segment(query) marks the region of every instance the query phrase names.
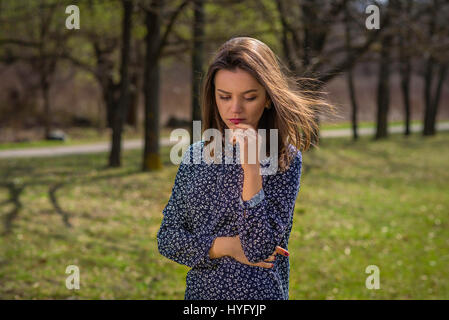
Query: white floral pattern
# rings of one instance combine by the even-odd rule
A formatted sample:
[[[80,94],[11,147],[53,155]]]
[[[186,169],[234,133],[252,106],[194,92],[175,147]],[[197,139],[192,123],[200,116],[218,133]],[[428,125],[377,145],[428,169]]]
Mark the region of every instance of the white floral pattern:
[[[204,147],[204,141],[199,141],[190,146],[185,153],[177,174],[170,198],[163,212],[163,218],[157,237],[159,252],[164,256],[178,263],[191,267],[186,277],[185,300],[289,300],[289,258],[277,253],[274,263],[274,267],[270,269],[243,264],[228,256],[216,259],[210,259],[209,250],[216,237],[239,235],[244,253],[250,262],[258,262],[267,259],[274,251],[277,244],[288,251],[288,242],[292,226],[295,201],[300,188],[300,181],[302,162],[302,153],[290,145],[291,151],[296,154],[288,170],[276,174],[262,176],[262,188],[251,200],[243,201],[241,197],[243,186],[243,171],[239,163],[228,164],[223,161],[219,164],[208,164],[201,159],[192,160],[201,155]],[[234,150],[233,157],[238,156]]]

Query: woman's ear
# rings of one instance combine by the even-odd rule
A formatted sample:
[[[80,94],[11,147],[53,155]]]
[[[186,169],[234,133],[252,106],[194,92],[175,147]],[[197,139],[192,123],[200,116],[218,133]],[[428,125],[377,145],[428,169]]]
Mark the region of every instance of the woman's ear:
[[[270,109],[271,107],[271,99],[269,98],[268,97],[265,104],[265,108]]]

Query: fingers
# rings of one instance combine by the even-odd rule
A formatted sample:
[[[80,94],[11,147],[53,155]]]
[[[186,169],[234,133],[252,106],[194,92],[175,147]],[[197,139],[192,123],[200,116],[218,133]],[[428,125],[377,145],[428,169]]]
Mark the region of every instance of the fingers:
[[[232,129],[233,134],[236,135],[249,136],[253,137],[257,137],[257,132],[252,126],[247,124],[239,123],[240,124],[236,124],[237,129]]]
[[[245,123],[241,123],[241,122],[237,124],[236,123],[236,127],[243,129],[251,129],[255,130],[254,129],[251,125]]]
[[[256,139],[258,135],[257,131],[251,126],[246,124],[241,124],[241,123],[237,125],[238,130],[239,129],[241,129],[241,131],[237,130],[235,132],[242,135],[244,137],[249,138]]]
[[[269,262],[272,261],[275,261],[275,254],[272,255],[263,261]]]
[[[258,164],[258,156],[257,136],[252,134],[241,132],[241,129],[237,129],[235,133],[229,138],[229,142],[234,145],[238,142],[240,154],[239,160],[242,165],[251,164]]]
[[[248,132],[238,131],[240,129],[237,129],[230,137],[230,142],[233,143],[238,142],[242,145],[246,144],[245,143],[245,142],[249,142],[256,141],[257,139],[257,134],[252,132]]]
[[[234,144],[238,142],[240,146],[244,146],[245,145],[245,141],[247,137],[243,132],[237,130],[241,130],[242,129],[237,129],[229,138],[229,142],[234,145]]]
[[[284,249],[279,246],[276,246],[275,251],[274,253],[278,253],[282,255],[287,257],[289,256],[289,252],[288,251]]]

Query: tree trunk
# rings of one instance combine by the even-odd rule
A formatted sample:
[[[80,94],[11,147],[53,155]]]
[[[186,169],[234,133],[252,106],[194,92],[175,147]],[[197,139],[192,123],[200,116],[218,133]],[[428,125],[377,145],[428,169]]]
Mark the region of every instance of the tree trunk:
[[[448,64],[443,64],[445,65],[440,65],[440,68],[438,78],[437,86],[434,99],[433,101],[435,113],[433,118],[434,128],[435,128],[436,121],[436,117],[438,112],[440,101],[442,89],[444,83],[447,75]]]
[[[106,86],[102,86],[103,94],[103,98],[105,103],[106,111],[106,120],[108,128],[113,129],[116,106],[118,102],[119,90],[119,85],[115,84],[112,78],[112,75],[106,77],[108,78],[105,85]]]
[[[426,76],[426,87],[429,86],[426,90],[426,104],[429,103],[429,106],[426,105],[424,126],[423,135],[428,136],[435,135],[436,131],[436,121],[438,110],[443,84],[446,77],[448,65],[446,64],[440,66],[435,93],[432,97],[431,89],[432,81],[427,79],[427,78],[431,76]],[[433,66],[428,68],[433,71]]]
[[[160,33],[161,25],[161,20],[159,12],[162,8],[162,0],[153,0],[151,4],[152,10],[146,11],[145,22],[147,33],[145,40],[146,46],[146,51],[144,77],[144,103],[145,107],[144,116],[144,148],[142,170],[147,171],[157,170],[162,168],[162,164],[159,147],[159,92],[160,74],[158,56],[158,52],[161,39]]]
[[[404,105],[405,117],[405,135],[410,136],[411,105],[410,100],[410,87],[411,71],[411,67],[410,58],[404,55],[401,59],[401,87]]]
[[[281,0],[276,0],[277,9],[280,14],[280,20],[282,28],[282,45],[284,58],[287,63],[288,68],[293,71],[296,68],[291,53],[289,46],[288,36],[288,32],[289,32],[285,16],[284,15],[284,9]]]
[[[424,121],[423,136],[431,136],[435,134],[435,123],[437,111],[436,109],[438,105],[434,103],[436,96],[432,95],[433,82],[434,78],[434,69],[437,64],[434,56],[433,47],[432,49],[433,43],[431,42],[428,46],[429,49],[425,72],[424,75],[424,98],[425,102]],[[430,15],[428,34],[429,39],[432,39],[435,33],[437,26],[437,15],[439,8],[439,2],[434,0],[430,7]]]
[[[121,82],[120,83],[120,96],[114,109],[112,135],[112,142],[109,160],[109,167],[119,167],[121,164],[121,147],[122,133],[129,97],[129,75],[128,68],[129,70],[130,52],[131,30],[131,22],[133,5],[131,0],[123,0],[122,3],[123,6],[122,45],[120,75]]]
[[[426,68],[424,76],[424,97],[425,101],[424,122],[423,135],[425,136],[434,135],[434,125],[432,122],[433,115],[434,113],[432,99],[433,75],[434,64],[434,60],[432,56],[430,56],[427,61]]]
[[[355,89],[353,78],[353,66],[349,66],[347,74],[347,81],[350,99],[351,105],[351,117],[353,136],[353,140],[358,140],[358,126],[357,115],[358,107],[356,98]],[[350,10],[349,5],[347,2],[345,5],[345,43],[347,52],[350,52],[352,47],[351,40],[351,34],[350,29],[351,31]]]
[[[203,74],[203,64],[204,30],[204,0],[194,0],[193,4],[194,6],[193,38],[192,67],[192,125],[190,129],[191,134],[190,135],[191,143],[193,143],[193,121],[197,120],[201,120],[201,110],[199,98],[201,81]]]
[[[50,84],[46,74],[45,75],[45,71],[41,71],[41,87],[43,100],[44,110],[44,118],[45,116],[44,125],[44,133],[45,139],[49,139],[49,137],[51,130],[52,122],[49,93],[50,85]]]
[[[399,36],[399,51],[400,65],[399,63],[401,82],[401,88],[404,106],[405,118],[405,130],[404,135],[409,136],[411,132],[410,130],[411,112],[410,92],[411,72],[411,60],[409,50],[411,38],[410,29],[407,27],[403,27],[404,24],[402,24]],[[400,4],[402,13],[405,17],[403,21],[407,21],[411,17],[412,2],[407,2],[406,4],[402,3]],[[405,4],[405,8],[401,7]]]
[[[350,68],[347,73],[347,80],[349,93],[351,104],[351,117],[353,136],[353,140],[358,140],[358,119],[357,121],[358,106],[356,98],[354,82],[353,81],[353,72],[352,68]]]
[[[139,76],[136,72],[132,74],[131,79],[130,96],[127,116],[126,121],[127,124],[137,129],[138,123],[138,112],[139,98],[140,78]]]
[[[375,139],[380,139],[388,137],[388,115],[390,99],[390,92],[389,88],[390,84],[390,53],[392,38],[391,34],[385,34],[381,44],[381,48],[379,66],[378,88],[377,91],[377,125]]]

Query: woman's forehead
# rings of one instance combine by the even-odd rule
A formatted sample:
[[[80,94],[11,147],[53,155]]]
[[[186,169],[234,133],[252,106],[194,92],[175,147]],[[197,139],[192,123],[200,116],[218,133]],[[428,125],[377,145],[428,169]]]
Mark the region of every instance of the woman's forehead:
[[[244,92],[253,89],[259,90],[262,87],[259,83],[251,74],[244,70],[238,69],[231,71],[232,70],[221,69],[216,73],[215,78],[215,85],[216,89],[221,89],[228,92],[237,92],[235,93]]]

